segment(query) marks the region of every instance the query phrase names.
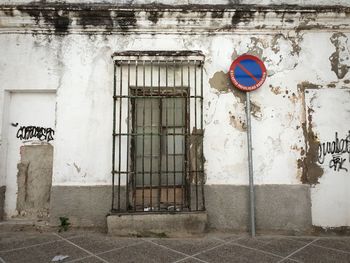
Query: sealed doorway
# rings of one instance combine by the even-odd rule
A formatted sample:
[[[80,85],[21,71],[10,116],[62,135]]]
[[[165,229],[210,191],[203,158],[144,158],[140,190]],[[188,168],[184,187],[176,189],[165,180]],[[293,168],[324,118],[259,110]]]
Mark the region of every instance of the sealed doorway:
[[[4,164],[6,189],[5,196],[5,212],[8,217],[19,215],[28,218],[38,218],[47,219],[49,210],[49,205],[52,179],[53,145],[55,138],[55,103],[56,97],[55,92],[47,91],[19,92],[11,91],[7,93],[7,117],[3,125],[6,132],[5,143],[6,153],[1,159]]]

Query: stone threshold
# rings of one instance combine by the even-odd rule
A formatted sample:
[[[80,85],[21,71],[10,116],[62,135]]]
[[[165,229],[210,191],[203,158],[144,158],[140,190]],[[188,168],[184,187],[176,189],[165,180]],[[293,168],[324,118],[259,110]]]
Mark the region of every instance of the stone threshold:
[[[205,233],[207,226],[207,213],[205,212],[177,213],[149,213],[127,214],[112,214],[107,217],[107,224],[108,234],[116,236],[154,237],[172,237],[197,236]]]

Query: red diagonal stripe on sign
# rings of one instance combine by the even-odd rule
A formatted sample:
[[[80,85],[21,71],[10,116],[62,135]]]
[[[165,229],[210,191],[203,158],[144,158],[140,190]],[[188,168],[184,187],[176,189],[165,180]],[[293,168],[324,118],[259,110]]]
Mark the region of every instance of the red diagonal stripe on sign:
[[[256,81],[256,83],[260,81],[250,72],[250,71],[245,68],[242,64],[238,63],[237,66],[238,66],[248,75]]]

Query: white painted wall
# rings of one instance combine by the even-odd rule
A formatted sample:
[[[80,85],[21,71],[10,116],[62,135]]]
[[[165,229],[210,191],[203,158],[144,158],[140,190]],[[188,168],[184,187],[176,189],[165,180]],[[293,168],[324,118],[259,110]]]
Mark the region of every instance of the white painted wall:
[[[57,132],[54,171],[55,169],[54,184],[64,185],[79,184],[109,184],[110,174],[110,155],[112,108],[111,100],[112,94],[113,73],[111,55],[114,51],[123,50],[200,49],[206,56],[204,84],[205,90],[205,153],[207,161],[206,166],[209,184],[247,184],[246,153],[245,144],[246,134],[229,124],[229,112],[244,118],[244,106],[230,93],[221,93],[210,87],[208,80],[218,71],[227,71],[232,61],[232,54],[242,54],[253,49],[255,38],[262,39],[257,44],[270,75],[262,88],[252,94],[252,101],[261,107],[261,111],[253,120],[254,162],[257,184],[280,183],[284,184],[299,183],[296,160],[300,154],[300,148],[304,146],[302,130],[295,128],[302,123],[302,103],[297,88],[297,84],[306,81],[321,84],[337,81],[337,77],[330,69],[329,57],[333,51],[330,41],[331,33],[308,33],[303,35],[300,54],[292,54],[291,42],[282,38],[279,41],[280,50],[276,53],[271,49],[272,35],[231,35],[207,37],[203,42],[203,36],[178,36],[174,35],[160,36],[141,35],[128,37],[110,36],[87,36],[71,35],[63,37],[51,37],[51,43],[41,37],[17,36],[1,36],[2,46],[11,41],[17,45],[9,45],[8,52],[2,56],[9,69],[15,67],[19,56],[26,61],[33,61],[35,67],[26,67],[26,74],[11,72],[7,75],[3,74],[2,78],[8,86],[15,86],[14,82],[20,81],[22,88],[36,85],[46,87],[51,81],[52,87],[57,89]],[[21,50],[20,46],[27,50],[39,41],[34,50],[37,54],[32,52],[16,54],[16,50]],[[272,93],[270,85],[280,88],[280,94]],[[287,92],[296,94],[296,100],[288,98]],[[49,53],[57,55],[53,58],[49,55],[48,59],[42,58]],[[312,44],[316,41],[320,44],[316,47]],[[52,67],[52,72],[48,72],[48,67]],[[15,75],[22,76],[18,80]]]
[[[106,35],[96,35],[90,36],[74,34],[65,36],[52,36],[21,34],[4,34],[0,36],[0,50],[0,101],[4,103],[4,90],[19,89],[54,89],[57,93],[55,148],[53,185],[109,185],[111,181],[112,108],[113,66],[111,55],[114,51],[133,50],[201,50],[206,56],[204,68],[204,117],[205,125],[204,148],[206,167],[207,184],[248,184],[246,134],[229,123],[231,114],[244,119],[244,106],[231,92],[220,92],[209,85],[209,81],[217,71],[227,72],[233,58],[247,52],[259,55],[265,61],[269,75],[264,85],[251,95],[252,101],[261,108],[252,119],[255,181],[258,184],[300,184],[301,171],[297,166],[297,162],[305,145],[301,124],[305,121],[304,106],[298,84],[308,82],[324,86],[334,82],[338,87],[349,86],[344,81],[350,78],[348,73],[341,81],[331,69],[329,58],[335,50],[334,44],[330,40],[334,32],[308,31],[297,33],[293,31],[287,32],[230,32],[209,36],[201,34],[195,35],[162,34]],[[325,196],[324,191],[336,185],[338,189],[345,187],[344,180],[332,181],[332,175],[323,176],[325,188],[321,184],[313,190],[314,223],[324,226],[336,226],[349,223],[349,210],[339,208],[343,218],[338,222],[332,221],[325,212],[329,204],[324,202]],[[344,99],[344,95],[336,89],[332,89],[334,98]],[[4,115],[6,107],[2,105],[0,115]],[[322,110],[317,118],[323,119]],[[340,207],[344,207],[349,204],[343,202]],[[349,117],[344,116],[345,120],[349,123]],[[345,191],[341,198],[347,197]]]
[[[312,196],[312,213],[314,225],[334,227],[350,225],[350,197],[348,189],[350,185],[350,129],[349,125],[350,115],[350,87],[345,87],[341,90],[339,85],[338,89],[328,88],[320,90],[309,90],[306,96],[307,107],[312,110],[312,120],[311,124],[315,133],[322,144],[335,141],[335,132],[337,132],[339,140],[346,139],[349,141],[348,146],[349,150],[345,153],[335,154],[326,154],[321,160],[320,166],[324,169],[324,173],[319,180],[319,184],[315,185],[311,190]],[[332,162],[334,156],[341,158],[341,167]]]

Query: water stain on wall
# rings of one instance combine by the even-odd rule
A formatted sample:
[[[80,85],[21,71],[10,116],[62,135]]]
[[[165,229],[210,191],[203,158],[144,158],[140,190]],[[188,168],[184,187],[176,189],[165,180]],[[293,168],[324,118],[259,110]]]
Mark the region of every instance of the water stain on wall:
[[[276,86],[269,85],[269,87],[271,91],[272,92],[276,95],[278,95],[282,93],[281,89],[282,88],[278,86],[274,87]]]
[[[281,87],[279,86],[275,86],[269,85],[270,91],[276,95],[280,95],[284,97],[282,98],[287,98],[294,104],[296,104],[301,98],[302,97],[300,93],[298,91],[297,95],[295,92],[291,92],[288,90],[286,90],[283,92]]]
[[[253,55],[259,57],[259,58],[263,58],[263,55],[264,49],[268,48],[268,44],[260,38],[255,37],[251,37],[250,39],[251,43],[249,45],[247,54]]]
[[[190,166],[191,171],[202,171],[203,169],[203,165],[205,161],[203,153],[203,130],[198,128],[193,127],[193,129],[190,138]],[[203,173],[197,172],[199,173],[188,173],[188,181],[192,183],[205,183],[206,179],[204,173]]]
[[[213,77],[209,79],[209,83],[211,87],[212,88],[216,90],[219,94],[223,94],[227,93],[232,92],[234,96],[238,99],[239,103],[245,104],[246,102],[246,93],[238,89],[233,86],[229,77],[229,73],[227,72],[219,71],[215,73],[214,73]],[[251,101],[251,112],[252,116],[259,120],[262,118],[261,107],[260,105],[253,101]]]
[[[0,221],[2,221],[4,217],[4,206],[5,198],[6,186],[0,186]]]
[[[232,126],[236,129],[242,132],[248,131],[247,130],[247,126],[245,120],[240,117],[237,117],[232,114],[232,112],[229,112],[230,118],[230,122],[231,126]]]
[[[309,184],[313,185],[319,183],[319,178],[323,176],[324,171],[318,164],[318,152],[319,140],[316,134],[314,133],[312,123],[312,117],[313,109],[306,109],[305,96],[305,92],[307,92],[307,89],[316,89],[320,87],[320,86],[308,82],[304,82],[298,85],[298,89],[303,96],[302,96],[304,108],[304,114],[306,114],[305,120],[302,124],[303,133],[305,141],[306,149],[301,152],[301,158],[297,162],[298,168],[302,170],[301,178],[301,182],[305,184]]]
[[[214,73],[213,77],[209,79],[209,83],[211,87],[218,91],[220,93],[226,93],[230,92],[230,85],[229,74],[222,71],[219,71]]]
[[[337,75],[338,79],[343,79],[348,72],[350,68],[350,53],[348,44],[348,40],[347,36],[343,33],[334,33],[330,39],[331,43],[333,44],[335,48],[335,52],[329,57],[331,64],[332,71]]]

